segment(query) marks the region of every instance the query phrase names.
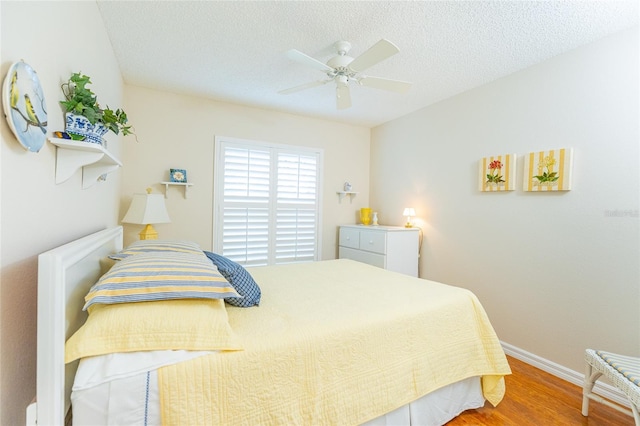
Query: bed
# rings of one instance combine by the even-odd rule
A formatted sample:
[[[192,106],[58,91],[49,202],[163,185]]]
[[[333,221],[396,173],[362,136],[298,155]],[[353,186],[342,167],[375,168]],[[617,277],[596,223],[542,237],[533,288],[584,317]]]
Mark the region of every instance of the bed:
[[[94,233],[39,256],[37,400],[27,409],[27,424],[60,425],[72,417],[75,424],[365,424],[369,426],[389,424],[444,424],[464,410],[483,406],[486,400],[497,406],[505,392],[503,376],[511,373],[507,361],[483,307],[471,291],[403,275],[346,259],[246,269],[262,291],[259,305],[250,307],[233,306],[218,299],[158,300],[108,304],[96,296],[88,318],[83,309],[95,286],[117,268],[107,256],[123,252],[121,226]],[[140,344],[139,335],[123,344],[118,322],[140,327],[155,314],[163,329]],[[112,336],[95,340],[97,318],[103,317]],[[137,254],[115,264],[147,261],[144,254]],[[105,348],[104,340],[118,341],[112,345]],[[215,283],[217,292],[227,291]],[[207,337],[216,334],[215,344]],[[131,340],[142,346],[131,347]]]

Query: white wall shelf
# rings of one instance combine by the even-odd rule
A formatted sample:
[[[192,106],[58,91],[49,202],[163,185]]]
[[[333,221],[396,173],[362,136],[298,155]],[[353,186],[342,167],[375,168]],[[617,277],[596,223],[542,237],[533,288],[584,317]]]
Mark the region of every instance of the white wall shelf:
[[[358,193],[359,192],[347,191],[339,191],[337,192],[339,199],[340,204],[345,196],[349,196],[351,204],[353,200],[353,199]]]
[[[55,138],[49,138],[49,142],[57,146],[56,155],[56,184],[59,184],[69,179],[77,170],[82,169],[82,190],[90,187],[99,181],[106,179],[106,174],[110,173],[122,167],[122,163],[101,145],[87,142]]]
[[[168,190],[169,186],[173,185],[176,186],[183,186],[184,188],[184,197],[188,199],[188,191],[189,187],[194,185],[193,183],[179,182],[160,182],[161,184],[165,185],[165,198],[168,198]]]

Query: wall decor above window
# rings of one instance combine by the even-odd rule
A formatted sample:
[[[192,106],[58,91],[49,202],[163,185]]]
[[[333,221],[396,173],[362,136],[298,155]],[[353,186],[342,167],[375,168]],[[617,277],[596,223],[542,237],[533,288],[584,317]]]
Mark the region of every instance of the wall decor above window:
[[[484,157],[479,162],[479,190],[483,192],[489,192],[510,191],[515,189],[516,154],[505,154],[496,156]]]
[[[572,149],[568,148],[563,148],[548,151],[532,152],[526,155],[524,160],[523,181],[523,190],[536,192],[555,191],[565,191],[571,189],[572,159]]]

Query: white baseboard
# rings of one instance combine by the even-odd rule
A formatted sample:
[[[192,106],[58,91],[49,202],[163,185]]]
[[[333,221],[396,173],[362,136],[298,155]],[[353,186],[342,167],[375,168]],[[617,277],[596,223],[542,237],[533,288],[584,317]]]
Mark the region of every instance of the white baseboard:
[[[510,356],[542,370],[559,378],[569,382],[582,388],[584,382],[585,374],[577,372],[546,359],[509,344],[501,341],[501,344],[505,353]],[[608,384],[597,381],[594,387],[593,392],[605,398],[615,402],[630,409],[630,404],[625,395],[616,388]]]

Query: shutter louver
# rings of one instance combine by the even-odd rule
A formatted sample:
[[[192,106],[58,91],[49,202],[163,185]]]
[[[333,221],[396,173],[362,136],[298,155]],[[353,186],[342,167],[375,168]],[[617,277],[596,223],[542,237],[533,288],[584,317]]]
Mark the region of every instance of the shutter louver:
[[[222,252],[223,255],[239,263],[249,266],[268,265],[269,241],[269,212],[267,208],[244,208],[224,207],[224,226]]]
[[[224,154],[224,202],[268,203],[269,199],[270,183],[270,153],[267,151],[261,151],[245,149],[230,148],[226,148]]]
[[[316,217],[315,210],[311,209],[296,208],[279,208],[277,212],[276,253],[276,263],[286,263],[308,261],[314,260],[315,256]]]

